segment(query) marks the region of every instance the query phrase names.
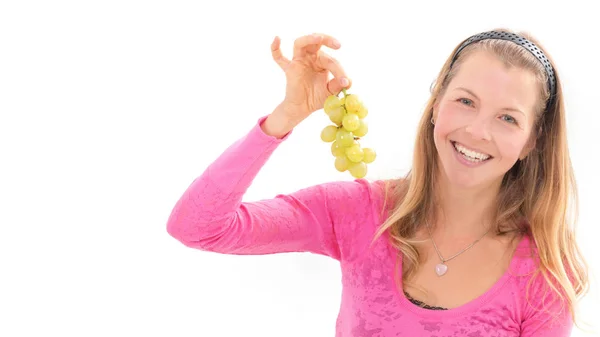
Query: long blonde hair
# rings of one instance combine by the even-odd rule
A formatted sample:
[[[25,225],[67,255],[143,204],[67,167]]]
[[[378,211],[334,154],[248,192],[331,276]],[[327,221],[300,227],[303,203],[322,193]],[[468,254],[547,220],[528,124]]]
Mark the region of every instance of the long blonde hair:
[[[413,166],[406,176],[400,179],[386,181],[386,200],[392,201],[384,204],[384,212],[389,215],[377,231],[375,240],[387,231],[391,242],[403,256],[404,269],[403,280],[409,279],[419,266],[420,257],[415,245],[415,235],[434,208],[433,198],[436,175],[438,171],[437,152],[434,144],[432,119],[434,106],[445,90],[467,56],[475,51],[484,50],[491,52],[506,64],[535,73],[541,92],[532,135],[536,139],[535,147],[524,160],[517,162],[504,176],[498,198],[499,202],[494,215],[496,234],[501,235],[510,233],[531,236],[539,253],[539,267],[536,273],[541,273],[558,296],[567,302],[572,318],[576,322],[575,301],[589,290],[588,267],[575,240],[575,227],[578,211],[577,189],[567,143],[565,111],[560,78],[555,70],[556,94],[553,103],[545,107],[550,95],[545,68],[530,52],[513,42],[495,39],[482,41],[470,45],[462,50],[451,69],[452,56],[464,41],[458,44],[445,63],[431,89],[431,95],[419,123],[413,158]],[[554,63],[539,41],[526,32],[517,32],[534,43],[544,52],[556,71]],[[513,32],[507,29],[496,29],[496,31]]]

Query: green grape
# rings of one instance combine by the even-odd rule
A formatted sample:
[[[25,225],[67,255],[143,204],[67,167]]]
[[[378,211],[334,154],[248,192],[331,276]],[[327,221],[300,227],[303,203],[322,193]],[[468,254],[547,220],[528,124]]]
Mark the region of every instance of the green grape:
[[[368,109],[365,105],[361,103],[360,106],[356,112],[356,113],[360,119],[361,119],[365,118],[368,114]]]
[[[354,136],[359,137],[364,137],[368,132],[368,123],[361,119],[359,121],[359,125],[357,129],[353,131]]]
[[[348,158],[350,161],[355,163],[360,162],[363,160],[364,154],[363,150],[360,145],[356,143],[346,148],[345,153]]]
[[[344,156],[345,154],[345,148],[347,147],[342,146],[336,141],[334,141],[331,146],[331,152],[334,157]]]
[[[355,131],[360,125],[360,120],[358,116],[356,114],[352,113],[347,113],[344,117],[342,123],[342,124],[347,131]]]
[[[341,128],[337,130],[336,139],[340,146],[345,147],[352,145],[354,141],[354,137],[353,133],[342,128]]]
[[[325,142],[333,142],[336,138],[337,131],[338,129],[336,126],[330,125],[324,128],[321,133],[321,140]]]
[[[324,103],[324,111],[327,115],[328,114],[333,110],[341,106],[342,106],[342,102],[338,96],[334,95],[330,95],[326,100]]]
[[[351,113],[355,113],[359,111],[359,110],[362,105],[362,103],[357,95],[353,94],[348,94],[350,95],[345,96],[345,102],[344,104],[347,111]]]
[[[373,162],[376,158],[376,151],[370,148],[364,148],[363,151],[364,155],[363,159],[362,159],[364,163],[368,164]]]
[[[328,113],[328,115],[330,119],[335,125],[339,126],[343,125],[342,124],[343,119],[346,114],[346,112],[343,106],[338,106],[340,107],[335,108]]]
[[[343,172],[347,170],[348,169],[351,162],[349,160],[345,155],[341,155],[343,156],[338,156],[336,157],[334,165],[336,169],[340,172]]]
[[[366,176],[367,172],[367,165],[363,162],[360,162],[356,163],[352,163],[350,164],[348,169],[350,173],[353,177],[358,179],[363,178]]]
[[[340,172],[348,171],[355,179],[364,178],[367,174],[367,164],[372,163],[376,157],[376,152],[370,148],[363,148],[358,141],[358,139],[365,136],[369,130],[367,122],[363,120],[368,114],[368,109],[356,94],[348,94],[344,88],[342,98],[335,95],[328,96],[322,108],[334,125],[329,125],[322,129],[320,136],[322,141],[331,143],[331,153],[335,158],[334,165],[336,170]]]

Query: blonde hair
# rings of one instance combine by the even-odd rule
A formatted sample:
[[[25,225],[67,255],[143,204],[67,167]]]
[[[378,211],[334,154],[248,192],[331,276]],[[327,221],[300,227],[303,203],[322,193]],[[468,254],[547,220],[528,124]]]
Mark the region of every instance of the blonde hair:
[[[536,145],[523,161],[518,161],[504,176],[498,198],[499,203],[493,215],[496,234],[501,235],[506,234],[529,235],[535,243],[538,253],[538,267],[536,274],[541,273],[551,287],[568,305],[572,318],[576,323],[575,302],[588,291],[588,267],[575,240],[575,227],[578,211],[577,189],[567,143],[565,110],[560,79],[555,70],[556,95],[551,105],[545,107],[550,95],[545,69],[538,59],[523,47],[509,41],[490,39],[474,43],[462,50],[451,69],[452,56],[464,41],[460,42],[445,63],[431,89],[431,95],[419,123],[413,158],[413,166],[404,178],[386,181],[384,210],[389,216],[376,232],[375,240],[387,231],[392,243],[404,257],[405,271],[402,276],[405,281],[412,276],[419,266],[420,257],[415,245],[415,235],[434,209],[434,187],[439,165],[434,144],[432,119],[434,105],[443,94],[465,59],[475,51],[485,50],[495,55],[507,65],[527,70],[535,74],[540,88],[540,99],[532,132]],[[539,47],[545,54],[556,71],[554,63],[540,43],[528,33],[518,32]],[[506,28],[495,31],[512,32]]]

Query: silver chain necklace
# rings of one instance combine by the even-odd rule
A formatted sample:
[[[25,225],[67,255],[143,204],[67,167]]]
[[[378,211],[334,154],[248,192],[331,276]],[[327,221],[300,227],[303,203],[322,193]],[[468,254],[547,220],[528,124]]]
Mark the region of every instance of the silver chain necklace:
[[[431,240],[439,258],[441,261],[441,263],[437,264],[435,268],[435,271],[438,276],[442,276],[448,271],[448,267],[445,263],[455,258],[466,251],[472,247],[478,242],[485,237],[490,230],[491,226],[488,229],[480,238],[476,240],[471,244],[448,259],[444,259],[439,250],[433,238],[430,228],[429,223],[426,222],[426,224],[429,234]]]

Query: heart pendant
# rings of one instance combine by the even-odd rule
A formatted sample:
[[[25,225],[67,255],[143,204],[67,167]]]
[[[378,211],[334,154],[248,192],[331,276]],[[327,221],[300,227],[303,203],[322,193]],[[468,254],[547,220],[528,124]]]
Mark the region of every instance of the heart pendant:
[[[435,269],[436,273],[438,276],[442,276],[447,272],[448,268],[446,264],[441,263],[441,264],[436,265]]]

